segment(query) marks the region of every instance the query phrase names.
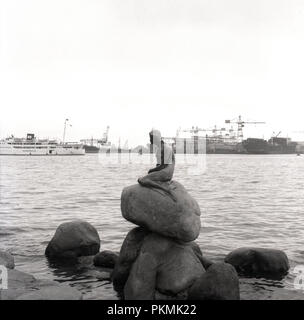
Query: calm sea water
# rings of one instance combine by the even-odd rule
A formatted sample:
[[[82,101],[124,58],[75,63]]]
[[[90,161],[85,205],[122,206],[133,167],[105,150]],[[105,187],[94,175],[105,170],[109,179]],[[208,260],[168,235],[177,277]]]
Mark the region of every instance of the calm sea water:
[[[59,224],[77,218],[85,219],[98,229],[101,240],[101,250],[110,249],[118,252],[126,234],[133,226],[122,218],[120,210],[120,197],[123,187],[132,184],[152,166],[146,160],[147,155],[133,155],[130,162],[127,154],[122,156],[124,161],[109,163],[101,155],[88,155],[80,157],[0,157],[0,250],[9,249],[15,255],[16,269],[34,274],[38,278],[50,279],[68,283],[81,291],[86,299],[118,299],[109,281],[96,280],[96,273],[89,265],[81,264],[74,267],[56,267],[49,264],[44,255],[45,248]],[[281,281],[261,279],[241,279],[241,299],[286,299],[303,298],[303,291],[293,289],[295,276],[292,271],[298,265],[304,265],[304,156],[298,157],[294,155],[251,155],[208,155],[206,161],[206,171],[198,175],[188,173],[189,165],[177,163],[174,179],[182,183],[199,203],[202,213],[202,230],[198,242],[205,256],[210,259],[219,262],[231,251],[239,247],[248,246],[274,248],[284,250],[289,257],[291,264],[291,273]]]

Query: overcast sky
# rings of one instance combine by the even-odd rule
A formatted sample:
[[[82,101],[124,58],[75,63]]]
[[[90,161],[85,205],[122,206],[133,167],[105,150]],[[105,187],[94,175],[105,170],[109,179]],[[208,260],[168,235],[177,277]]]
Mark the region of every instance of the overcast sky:
[[[147,132],[153,127],[160,129],[166,136],[175,135],[178,127],[188,128],[194,125],[209,128],[217,124],[220,128],[226,119],[232,119],[241,114],[245,120],[265,121],[267,125],[249,125],[245,127],[245,136],[252,136],[269,138],[273,131],[304,141],[304,0],[69,0],[0,0],[0,137],[10,135],[23,136],[28,132],[36,133],[40,137],[62,137],[64,118],[70,118],[72,126],[67,132],[67,141],[101,136],[108,124],[110,128],[110,139],[116,144],[120,135],[122,143],[128,139],[130,144],[146,143],[148,139]]]

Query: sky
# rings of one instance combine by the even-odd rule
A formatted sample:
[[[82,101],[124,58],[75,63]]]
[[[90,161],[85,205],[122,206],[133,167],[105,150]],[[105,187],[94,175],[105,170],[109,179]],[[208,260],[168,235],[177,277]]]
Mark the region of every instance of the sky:
[[[304,141],[304,57],[304,1],[300,0],[107,0],[0,0],[0,138],[13,134],[20,137],[31,131],[41,138],[62,138],[64,119],[69,118],[73,127],[68,127],[66,140],[77,141],[84,138],[101,137],[108,124],[110,128],[110,140],[116,144],[120,136],[123,145],[127,140],[129,145],[148,143],[148,132],[153,128],[161,129],[163,136],[174,136],[179,127],[186,129],[196,126],[203,128],[222,127],[226,119],[234,119],[240,115],[247,121],[263,121],[267,124],[246,125],[244,129],[245,137],[263,137],[268,139],[273,132]]]

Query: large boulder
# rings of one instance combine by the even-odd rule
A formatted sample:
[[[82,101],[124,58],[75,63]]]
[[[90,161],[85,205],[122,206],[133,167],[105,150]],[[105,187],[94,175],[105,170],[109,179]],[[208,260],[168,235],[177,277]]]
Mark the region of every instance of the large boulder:
[[[126,237],[123,243],[120,251],[119,256],[111,276],[113,284],[115,290],[119,292],[123,291],[123,289],[127,280],[132,266],[134,262],[138,256],[145,237],[151,232],[145,229],[140,227],[136,227],[129,232]]]
[[[123,217],[129,221],[161,235],[183,241],[188,242],[195,240],[199,235],[201,227],[201,223],[200,216],[201,214],[199,206],[195,199],[192,198],[181,184],[173,180],[169,185],[173,194],[177,200],[176,202],[169,196],[159,189],[144,187],[138,184],[127,187],[123,190],[121,198],[121,208]]]
[[[14,257],[9,253],[5,251],[0,251],[0,265],[2,265],[9,269],[14,269],[15,265],[14,261]]]
[[[213,263],[207,270],[194,284],[189,291],[188,298],[190,300],[240,300],[239,279],[234,267],[228,264],[224,263]]]
[[[287,255],[283,251],[279,250],[272,249],[254,248],[241,248],[232,252],[225,258],[225,262],[230,264],[234,266],[238,273],[245,276],[262,277],[277,278],[286,275],[290,267]]]
[[[127,300],[155,300],[160,294],[170,297],[187,297],[187,291],[193,284],[205,271],[205,270],[199,258],[193,249],[193,245],[188,243],[179,243],[169,238],[164,237],[154,233],[151,233],[145,237],[138,256],[131,269],[128,279],[124,288],[124,298]]]
[[[108,250],[105,250],[95,255],[93,262],[95,266],[109,268],[114,268],[116,263],[118,259],[118,255],[117,254],[113,252]]]
[[[8,289],[0,290],[0,300],[82,300],[82,294],[77,290],[67,285],[63,285],[56,282],[55,281],[41,280],[36,279],[35,277],[29,274],[16,270],[8,270]]]
[[[85,256],[94,255],[98,253],[100,248],[100,239],[97,231],[92,225],[85,221],[81,220],[75,220],[75,221],[64,223],[59,226],[56,231],[54,236],[47,246],[45,253],[49,258],[76,258],[80,256]]]

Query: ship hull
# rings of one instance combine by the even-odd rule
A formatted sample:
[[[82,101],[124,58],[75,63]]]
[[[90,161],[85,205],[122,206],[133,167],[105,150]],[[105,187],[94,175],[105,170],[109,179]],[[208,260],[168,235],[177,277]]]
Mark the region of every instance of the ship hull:
[[[248,138],[247,140],[243,141],[243,145],[245,150],[247,154],[296,154],[297,152],[297,143],[293,142],[288,142],[287,138],[273,138],[268,141],[262,139]]]
[[[100,148],[96,147],[97,146],[84,145],[85,153],[98,153],[100,152]]]

